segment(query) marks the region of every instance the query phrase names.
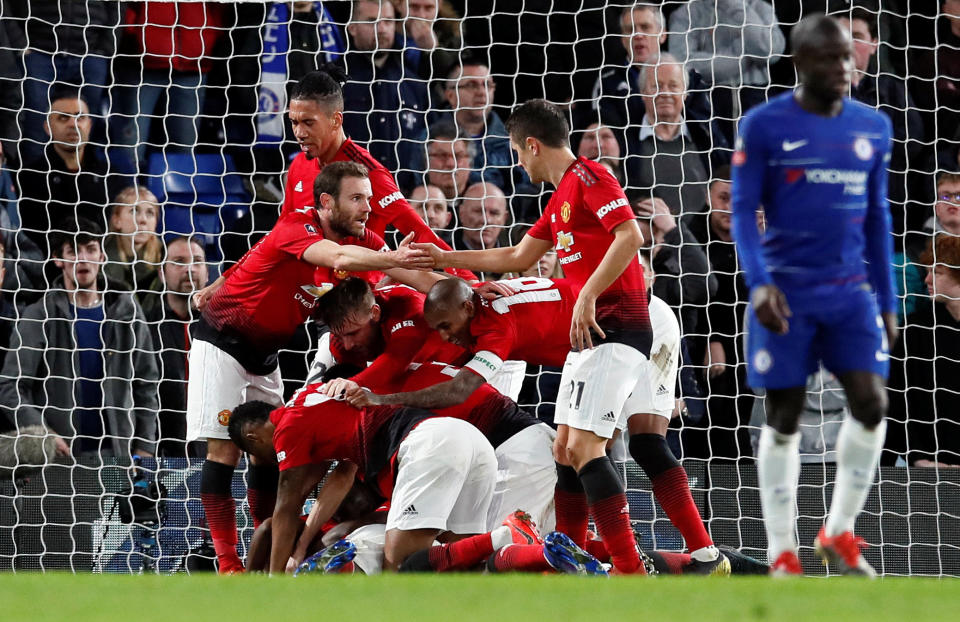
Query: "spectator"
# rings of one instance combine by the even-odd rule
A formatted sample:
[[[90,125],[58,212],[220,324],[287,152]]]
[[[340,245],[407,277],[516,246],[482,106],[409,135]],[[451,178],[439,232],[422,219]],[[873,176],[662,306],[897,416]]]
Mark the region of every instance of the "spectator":
[[[259,79],[256,90],[246,89],[243,94],[257,101],[248,103],[247,109],[255,109],[257,171],[277,172],[283,169],[286,162],[284,156],[293,153],[296,142],[286,115],[291,87],[308,73],[316,70],[323,64],[339,61],[346,49],[343,33],[321,2],[297,1],[291,2],[273,2],[265,7],[263,26],[252,30],[242,43],[236,57],[229,59],[238,72],[257,72]]]
[[[955,354],[960,351],[960,237],[940,233],[925,260],[930,267],[925,282],[934,304],[919,309],[909,317],[903,334],[896,344],[892,355],[888,394],[890,401],[887,449],[895,455],[904,455],[909,465],[929,467],[960,466],[960,362]],[[890,463],[892,456],[887,455],[883,461]]]
[[[641,70],[639,78],[642,82],[646,111],[639,127],[628,129],[625,166],[628,192],[650,194],[664,200],[674,214],[688,213],[699,210],[706,200],[707,182],[710,178],[711,162],[717,167],[730,161],[726,141],[712,121],[688,121],[684,116],[684,103],[687,92],[687,75],[682,66],[669,54],[660,55],[657,65],[647,65]]]
[[[102,232],[108,196],[113,196],[113,182],[107,179],[108,168],[88,142],[91,129],[91,120],[87,103],[77,90],[59,89],[52,97],[49,114],[42,127],[51,140],[41,157],[27,163],[17,176],[20,193],[19,212],[23,230],[40,249],[44,257],[48,257],[48,238],[52,229],[67,221],[83,220],[96,223]]]
[[[24,233],[20,222],[17,192],[13,177],[7,167],[6,153],[0,141],[0,235],[5,251],[3,255],[5,266],[4,277],[0,279],[5,297],[12,301],[16,299],[16,307],[20,308],[33,300],[46,289],[43,276],[43,268],[46,258],[34,242]]]
[[[754,397],[746,382],[746,363],[743,350],[744,316],[749,299],[749,292],[739,265],[731,227],[731,188],[729,167],[721,167],[710,186],[707,207],[700,214],[706,214],[689,219],[692,231],[705,248],[710,270],[717,283],[716,292],[711,296],[705,309],[701,309],[701,325],[707,337],[706,347],[698,352],[710,396],[708,407],[712,428],[710,443],[714,453],[720,452],[727,457],[750,456],[750,444],[745,427],[749,421]]]
[[[415,188],[410,194],[409,200],[411,205],[419,215],[423,217],[425,223],[442,239],[447,243],[450,244],[451,223],[453,216],[442,190],[434,185],[426,184]]]
[[[452,247],[456,250],[475,250],[493,248],[501,246],[500,239],[509,220],[509,215],[506,198],[502,191],[495,184],[481,182],[470,185],[465,192],[458,206],[458,215],[459,225],[454,233]]]
[[[622,185],[625,181],[621,164],[621,148],[612,129],[607,126],[595,122],[587,126],[580,134],[580,138],[577,147],[577,156],[597,161],[608,166],[613,174]]]
[[[23,108],[20,120],[21,133],[19,160],[22,164],[41,158],[47,138],[43,131],[43,121],[51,107],[56,89],[66,84],[81,90],[81,96],[89,107],[87,112],[99,117],[110,63],[116,51],[116,27],[119,22],[119,3],[96,0],[66,0],[38,2],[16,1],[4,2],[3,28],[7,31],[13,50],[23,50],[25,77],[23,84]]]
[[[148,328],[133,293],[107,291],[100,268],[105,258],[101,247],[102,229],[94,222],[64,223],[62,231],[52,241],[55,263],[62,274],[42,299],[26,308],[18,321],[0,379],[0,407],[11,429],[44,424],[56,437],[59,454],[117,456],[155,454],[158,372]]]
[[[10,340],[17,316],[17,311],[14,302],[13,292],[4,285],[0,290],[0,368],[10,348]],[[0,283],[4,283],[6,278],[7,262],[6,236],[0,236]]]
[[[960,0],[941,0],[940,20],[937,25],[936,43],[935,47],[919,46],[910,50],[912,54],[911,73],[914,77],[913,92],[914,99],[920,108],[931,112],[936,135],[929,137],[938,140],[949,137],[951,130],[957,126],[956,120],[960,105]]]
[[[144,163],[154,118],[163,118],[166,138],[162,144],[167,150],[191,151],[197,144],[198,117],[203,110],[206,76],[211,67],[211,52],[222,32],[222,6],[215,2],[136,2],[127,7],[125,19],[126,46],[114,63],[116,79],[111,91],[112,100],[109,133],[113,147],[109,152],[111,164],[124,174],[136,174]],[[157,108],[162,95],[166,95],[166,108]]]
[[[526,270],[520,273],[519,277],[536,277],[552,279],[559,279],[563,278],[563,273],[555,250],[551,249],[546,252],[538,261],[538,262]]]
[[[22,69],[21,54],[11,41],[11,35],[15,32],[23,32],[19,28],[20,24],[5,13],[3,22],[0,26],[0,66],[5,68],[0,74],[0,150],[4,150],[16,160],[17,146],[21,134],[17,121],[20,111],[24,108],[22,94],[23,74]]]
[[[194,292],[206,286],[210,278],[203,245],[188,237],[175,237],[168,242],[160,275],[164,291],[161,304],[154,308],[147,316],[155,350],[159,356],[161,375],[159,386],[159,433],[158,456],[205,457],[205,449],[192,442],[189,447],[185,441],[186,435],[187,354],[192,338],[192,328],[196,318],[189,302]]]
[[[662,12],[658,5],[642,2],[638,2],[623,9],[620,18],[621,34],[620,39],[626,53],[621,63],[614,67],[603,70],[594,90],[594,109],[598,111],[600,121],[615,131],[622,147],[626,146],[624,134],[629,125],[638,125],[644,117],[646,103],[641,96],[643,85],[639,81],[639,73],[643,67],[655,64],[660,52],[660,46],[667,40]],[[691,119],[710,119],[712,113],[706,86],[699,73],[691,69],[688,73],[687,79],[690,95],[687,107],[688,115]]]
[[[425,183],[436,186],[441,189],[448,201],[453,201],[462,196],[471,181],[471,163],[473,159],[473,145],[461,137],[453,123],[439,121],[430,125],[426,139],[419,149],[425,149],[426,163],[421,156],[411,171],[399,171],[400,187],[411,188]]]
[[[398,28],[405,40],[404,53],[407,63],[417,68],[417,72],[427,80],[432,80],[440,77],[444,70],[452,66],[456,61],[455,53],[463,47],[460,36],[460,24],[462,20],[448,0],[391,0],[399,19]]]
[[[699,72],[711,88],[715,114],[725,121],[732,132],[733,122],[753,106],[766,100],[765,91],[771,81],[769,67],[785,50],[785,38],[778,25],[773,7],[765,0],[692,0],[670,14],[668,50],[688,67]]]
[[[352,78],[343,87],[343,99],[348,103],[343,115],[343,126],[347,135],[357,142],[366,143],[371,154],[389,170],[396,171],[399,167],[398,153],[407,147],[405,143],[422,135],[425,127],[425,114],[429,106],[426,84],[415,68],[406,62],[402,49],[396,47],[395,10],[391,3],[372,0],[355,0],[351,20],[347,27],[350,43],[344,59],[346,72]]]
[[[506,193],[511,193],[515,183],[522,183],[524,177],[521,169],[515,167],[508,134],[501,119],[492,109],[496,85],[486,62],[474,57],[466,57],[459,63],[454,65],[449,71],[443,92],[446,106],[431,116],[430,123],[448,122],[453,124],[461,136],[470,142],[473,152],[472,169],[479,172],[471,181],[486,181],[496,184]]]
[[[855,70],[852,75],[851,97],[884,112],[892,121],[894,144],[889,165],[890,175],[888,185],[894,234],[897,247],[902,249],[904,232],[920,230],[929,212],[923,207],[926,175],[919,176],[930,167],[924,152],[924,128],[920,114],[908,92],[906,82],[892,73],[871,71],[870,67],[878,48],[878,27],[876,14],[862,7],[855,7],[834,16],[850,31],[853,39]],[[909,196],[920,205],[907,210],[906,201]]]
[[[104,251],[108,260],[102,271],[110,283],[135,292],[146,316],[157,304],[155,292],[160,290],[160,278],[158,272],[163,253],[163,246],[157,231],[159,212],[159,201],[151,191],[141,186],[132,186],[121,191],[114,199],[109,224],[109,233],[104,244]]]

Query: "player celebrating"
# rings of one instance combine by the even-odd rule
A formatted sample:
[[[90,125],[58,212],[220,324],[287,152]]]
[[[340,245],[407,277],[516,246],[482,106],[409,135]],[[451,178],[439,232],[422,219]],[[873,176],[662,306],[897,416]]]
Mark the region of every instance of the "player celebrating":
[[[365,167],[353,162],[339,162],[325,167],[315,182],[316,203],[322,208],[297,210],[282,216],[271,232],[261,240],[223,277],[223,283],[204,307],[190,352],[187,415],[189,440],[207,439],[207,458],[201,474],[201,496],[222,573],[243,570],[236,552],[235,508],[231,490],[231,478],[241,452],[228,438],[227,427],[231,410],[239,403],[256,398],[275,404],[282,404],[282,385],[277,364],[277,353],[312,312],[319,294],[347,274],[343,271],[384,270],[398,279],[411,282],[413,276],[431,283],[438,277],[432,273],[396,269],[423,267],[425,257],[403,244],[399,250],[386,252],[383,240],[365,228],[372,192]],[[253,514],[259,519],[271,512],[277,470],[273,466],[261,468],[254,465],[250,469],[248,493]]]
[[[431,245],[414,247],[429,248],[437,267],[453,267],[494,272],[521,272],[535,263],[550,247],[555,247],[561,264],[577,291],[569,335],[572,348],[564,366],[555,419],[559,426],[555,453],[558,462],[557,527],[580,545],[585,541],[588,508],[611,554],[616,571],[624,573],[643,572],[630,526],[628,506],[622,482],[605,452],[606,441],[613,436],[626,401],[649,356],[652,337],[642,269],[637,254],[643,240],[622,188],[605,167],[574,156],[568,144],[569,127],[562,110],[543,100],[532,100],[516,108],[506,127],[520,163],[535,183],[550,181],[556,188],[541,218],[516,246],[474,251],[443,251]]]
[[[836,564],[843,573],[875,575],[860,553],[861,540],[853,535],[854,524],[870,488],[885,435],[885,390],[889,345],[897,336],[886,169],[891,147],[891,125],[886,116],[847,97],[854,65],[850,34],[832,18],[817,14],[804,19],[792,30],[791,39],[799,81],[797,89],[751,111],[742,122],[733,171],[733,222],[737,248],[752,294],[746,339],[749,385],[767,390],[767,424],[762,430],[758,453],[758,477],[774,574],[802,574],[795,541],[795,502],[799,471],[798,417],[804,405],[806,377],[821,363],[841,380],[853,417],[843,422],[837,441],[837,476],[829,515],[815,542],[818,555]],[[767,230],[761,239],[755,214],[762,203]]]
[[[314,178],[330,162],[351,161],[361,164],[368,169],[373,194],[371,202],[372,209],[366,227],[382,238],[388,225],[392,225],[405,234],[413,234],[416,241],[433,243],[445,249],[450,249],[427,225],[409,204],[398,188],[391,173],[365,149],[347,137],[342,126],[344,104],[341,85],[348,78],[338,66],[327,64],[320,70],[307,73],[293,89],[288,114],[301,151],[292,162],[288,172],[282,214],[315,205],[312,190]],[[467,270],[458,275],[471,279],[477,278]]]

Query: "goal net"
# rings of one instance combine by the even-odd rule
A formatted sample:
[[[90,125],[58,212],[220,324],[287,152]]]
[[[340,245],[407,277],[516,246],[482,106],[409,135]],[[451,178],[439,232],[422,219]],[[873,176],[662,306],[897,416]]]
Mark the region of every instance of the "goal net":
[[[324,62],[346,68],[343,128],[392,172],[402,193],[443,240],[458,249],[515,243],[542,212],[551,189],[533,183],[517,164],[503,125],[513,106],[539,96],[564,107],[571,125],[571,146],[577,154],[604,163],[624,185],[650,246],[642,252],[652,292],[676,310],[683,334],[677,408],[667,440],[686,468],[697,505],[715,541],[765,561],[766,548],[754,456],[764,416],[763,397],[747,385],[742,342],[747,293],[729,234],[730,164],[739,119],[747,110],[794,87],[789,35],[803,15],[827,9],[846,21],[855,39],[854,97],[890,115],[895,130],[889,194],[904,334],[920,340],[924,327],[948,332],[924,283],[932,235],[960,227],[948,208],[960,202],[960,176],[938,187],[944,172],[957,172],[960,16],[940,14],[935,3],[762,0],[667,2],[398,0],[386,2],[119,3],[86,0],[60,3],[4,2],[0,14],[0,224],[4,254],[0,318],[0,569],[165,573],[210,568],[214,558],[198,489],[204,447],[185,442],[186,353],[194,320],[182,301],[238,260],[277,221],[289,162],[300,150],[286,117],[291,85]],[[956,421],[956,352],[938,350],[943,332],[920,355],[911,341],[892,358],[888,446],[856,532],[867,540],[866,560],[885,575],[960,575],[960,476]],[[798,537],[806,572],[827,573],[814,559],[811,543],[829,508],[835,470],[837,429],[850,410],[837,379],[823,370],[809,379],[803,415]],[[681,551],[685,544],[657,504],[642,470],[623,451],[615,455],[627,486],[632,519],[643,547]],[[286,396],[302,385],[321,327],[309,321],[279,356]],[[551,424],[560,370],[530,366],[518,402]],[[242,557],[252,533],[243,461],[233,477]],[[549,254],[529,274],[559,276],[556,254]],[[101,232],[105,262],[83,250],[95,232]],[[920,378],[903,370],[920,360]],[[130,452],[149,454],[134,465]]]

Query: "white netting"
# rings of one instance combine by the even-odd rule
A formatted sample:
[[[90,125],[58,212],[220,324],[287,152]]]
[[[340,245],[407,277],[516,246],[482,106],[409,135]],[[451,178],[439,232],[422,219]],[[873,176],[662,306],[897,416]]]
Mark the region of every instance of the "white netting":
[[[298,151],[284,117],[290,84],[323,61],[346,65],[345,128],[394,173],[401,189],[429,218],[440,237],[458,248],[516,241],[541,212],[546,196],[516,165],[502,124],[514,104],[542,96],[569,109],[574,149],[606,163],[619,176],[655,243],[646,260],[655,276],[654,291],[678,311],[685,339],[680,387],[687,408],[671,425],[670,444],[683,459],[701,512],[717,542],[763,558],[765,545],[753,457],[763,406],[746,385],[741,342],[746,291],[720,215],[729,201],[728,165],[738,119],[747,109],[794,85],[788,33],[804,14],[828,8],[826,1],[702,0],[627,11],[623,1],[442,2],[436,23],[419,19],[432,2],[360,3],[133,3],[4,1],[0,34],[0,135],[4,156],[0,186],[0,216],[5,252],[2,299],[0,418],[0,569],[62,569],[128,572],[178,570],[207,554],[198,485],[201,454],[183,444],[188,316],[164,291],[188,293],[240,257],[276,220],[289,158]],[[857,530],[873,545],[866,557],[884,574],[960,575],[959,471],[905,466],[918,460],[958,464],[956,353],[939,344],[957,342],[953,326],[926,292],[924,252],[935,229],[959,234],[960,177],[937,190],[934,174],[959,168],[960,16],[937,15],[936,3],[883,2],[879,12],[858,13],[846,3],[828,7],[851,18],[861,66],[854,96],[890,114],[896,131],[889,192],[897,245],[897,276],[910,340],[895,359],[888,452]],[[836,431],[846,403],[834,377],[811,377],[803,425],[799,534],[804,562],[831,496]],[[58,264],[48,259],[78,217],[108,230],[105,295],[79,298],[73,312]],[[653,501],[649,483],[631,460],[623,466],[634,518],[646,545],[678,550],[684,543]],[[164,484],[162,511],[134,516],[140,527],[123,521],[115,493],[134,486],[137,473]],[[530,367],[520,402],[551,422],[559,371]],[[317,327],[309,325],[280,356],[288,396],[303,380]],[[670,114],[670,92],[686,88],[683,123],[645,128],[642,76]],[[243,544],[250,537],[241,468],[233,480]],[[660,70],[638,71],[659,47],[686,67],[670,75],[670,57],[660,57]],[[166,279],[159,240],[190,234],[197,243],[170,247]],[[156,454],[136,473],[120,469],[133,449]],[[73,444],[76,463],[54,456],[56,437]],[[903,375],[904,355],[923,365]],[[448,122],[461,139],[443,134]]]

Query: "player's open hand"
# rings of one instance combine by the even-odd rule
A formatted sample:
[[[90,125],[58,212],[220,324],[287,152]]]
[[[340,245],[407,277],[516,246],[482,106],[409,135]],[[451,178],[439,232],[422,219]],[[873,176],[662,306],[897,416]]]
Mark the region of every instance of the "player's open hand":
[[[351,392],[348,397],[345,398],[348,403],[357,408],[361,408],[369,406],[378,405],[383,403],[379,396],[368,389],[363,388],[359,388],[359,391]]]
[[[444,251],[434,244],[432,243],[413,243],[409,246],[413,249],[424,251],[432,258],[432,268],[445,268],[450,266],[443,265]]]
[[[592,328],[601,338],[605,338],[605,334],[596,322],[595,298],[588,296],[583,296],[582,291],[575,304],[572,314],[572,320],[570,332],[570,338],[571,348],[575,351],[594,348],[590,332]]]
[[[205,308],[210,300],[223,283],[223,277],[219,278],[213,283],[199,290],[194,293],[191,300],[193,305],[197,310],[202,312]]]
[[[755,287],[751,296],[751,302],[755,314],[761,325],[774,332],[782,335],[787,333],[789,329],[788,319],[792,314],[784,294],[779,288],[772,284]]]
[[[517,293],[517,291],[501,282],[493,281],[485,281],[476,283],[473,287],[475,291],[483,298],[487,300],[492,300],[502,296],[510,296]]]
[[[348,401],[362,391],[361,387],[354,381],[344,378],[336,378],[326,383],[322,388],[322,392],[326,395],[337,400]]]
[[[411,244],[415,235],[412,231],[400,243],[397,250],[391,252],[395,263],[395,267],[416,270],[431,270],[434,266],[434,261],[427,250],[420,248],[415,248],[423,245]]]

